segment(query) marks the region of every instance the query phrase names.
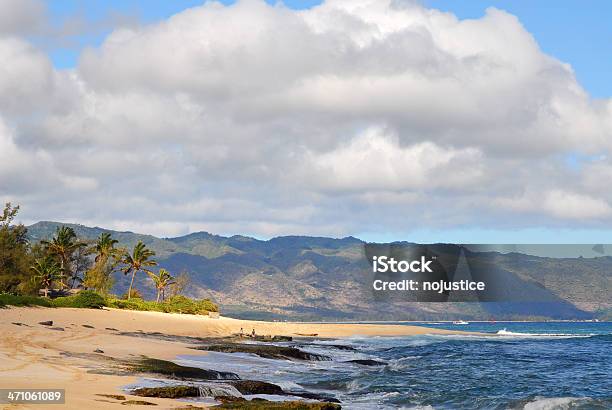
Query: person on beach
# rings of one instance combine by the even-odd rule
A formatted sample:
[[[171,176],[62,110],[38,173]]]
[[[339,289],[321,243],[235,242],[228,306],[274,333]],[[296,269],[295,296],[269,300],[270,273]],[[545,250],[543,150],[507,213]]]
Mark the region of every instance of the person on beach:
[[[239,336],[242,338],[244,336],[244,332],[242,327],[241,326]]]
[[[253,337],[254,339],[256,335],[254,327],[251,334],[252,339]]]

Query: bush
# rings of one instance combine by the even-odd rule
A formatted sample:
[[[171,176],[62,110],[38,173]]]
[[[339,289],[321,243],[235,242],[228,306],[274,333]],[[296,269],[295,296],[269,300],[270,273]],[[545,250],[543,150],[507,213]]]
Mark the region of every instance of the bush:
[[[143,299],[143,297],[141,293],[136,289],[134,288],[133,287],[130,293],[130,300],[133,299]],[[127,291],[123,294],[122,299],[127,300],[128,300],[128,293]]]
[[[177,295],[170,298],[164,303],[167,307],[169,312],[193,314],[206,314],[211,311],[216,312],[218,311],[218,307],[208,299],[198,300],[194,300],[181,295]]]
[[[195,314],[199,313],[199,309],[196,303],[192,300],[186,297],[181,295],[177,295],[170,298],[165,302],[169,312],[182,313],[191,314]]]
[[[51,301],[54,307],[88,308],[94,309],[98,309],[104,306],[106,306],[106,302],[104,298],[96,292],[88,290],[84,290],[73,296],[56,298]]]
[[[107,299],[107,306],[120,309],[147,311],[155,311],[169,313],[198,314],[206,314],[210,311],[217,312],[218,308],[214,303],[207,299],[201,300],[193,300],[184,296],[179,295],[170,298],[164,302],[160,303],[152,301],[145,301],[139,298],[134,298],[127,300],[112,298]]]
[[[50,300],[45,298],[33,296],[26,296],[7,294],[0,294],[0,306],[36,306],[51,307],[52,305]]]
[[[134,310],[147,311],[158,311],[163,312],[164,310],[160,303],[145,301],[140,298],[133,298],[129,300],[121,299],[111,298],[107,300],[108,306],[120,309]]]
[[[218,312],[218,306],[209,299],[203,299],[198,302],[200,307],[200,310],[208,312]]]
[[[85,290],[75,295],[75,307],[99,309],[106,305],[105,299],[99,294],[93,291]]]

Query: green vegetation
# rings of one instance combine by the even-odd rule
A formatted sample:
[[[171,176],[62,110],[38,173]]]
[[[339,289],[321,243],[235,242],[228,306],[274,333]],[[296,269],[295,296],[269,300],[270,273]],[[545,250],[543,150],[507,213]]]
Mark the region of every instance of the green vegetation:
[[[143,311],[154,311],[168,313],[198,314],[205,315],[209,312],[218,312],[218,307],[214,303],[207,299],[201,300],[193,300],[182,296],[178,296],[171,298],[164,302],[145,301],[139,298],[133,298],[129,300],[115,298],[111,296],[105,297],[93,291],[84,290],[72,296],[60,297],[53,299],[42,297],[24,295],[0,294],[0,307],[13,306],[32,306],[53,307],[76,308],[88,308],[97,309],[103,307],[108,307],[120,309]]]
[[[85,308],[98,309],[107,306],[107,302],[102,296],[95,292],[86,290],[80,292],[74,296],[62,297],[57,298],[52,300],[53,306],[56,307],[62,307]]]
[[[34,258],[35,254],[38,249],[32,249],[29,245],[27,239],[27,229],[21,224],[15,225],[11,225],[19,210],[18,206],[14,207],[9,203],[7,203],[0,218],[0,293],[30,294],[36,286],[31,279],[33,275],[30,269],[34,262]]]
[[[37,259],[31,269],[34,274],[34,279],[38,281],[44,288],[45,296],[48,296],[48,292],[55,281],[61,281],[62,277],[60,268],[52,257],[51,255],[47,255],[43,258]]]
[[[154,403],[141,400],[126,400],[128,401],[124,401],[120,404],[125,405],[143,405],[152,406],[156,406],[158,405]]]
[[[185,272],[175,278],[165,268],[153,273],[149,268],[158,265],[154,258],[155,252],[149,249],[142,241],[138,241],[131,252],[119,245],[119,241],[113,238],[110,232],[102,231],[94,242],[81,240],[72,226],[58,226],[53,237],[49,239],[41,238],[40,244],[33,245],[28,242],[27,229],[21,224],[12,224],[20,208],[7,203],[0,217],[0,307],[11,306],[29,306],[91,308],[112,307],[122,309],[193,314],[205,314],[218,311],[218,307],[208,299],[193,300],[179,294],[189,285],[189,277]],[[156,301],[145,301],[134,285],[137,272],[146,272],[157,292]],[[119,271],[131,276],[130,286],[123,300],[109,294],[113,284],[113,274]],[[165,297],[167,288],[171,297]]]
[[[194,300],[183,296],[179,295],[170,298],[163,302],[146,301],[140,298],[132,298],[128,300],[112,298],[107,298],[107,306],[109,307],[121,309],[147,311],[155,311],[169,313],[198,314],[206,314],[209,312],[218,312],[218,307],[214,303],[207,299],[199,300]]]
[[[94,264],[90,270],[86,272],[84,280],[84,285],[101,293],[106,294],[111,290],[114,281],[112,274],[117,265],[119,255],[121,254],[121,250],[114,247],[119,242],[115,239],[113,239],[110,233],[106,232],[100,234],[94,246],[89,252],[95,254]]]
[[[145,397],[170,398],[197,397],[200,395],[198,386],[178,385],[180,386],[166,386],[162,387],[142,388],[137,389],[132,392],[133,396],[134,395]]]
[[[79,242],[73,229],[66,226],[62,226],[57,231],[55,237],[50,241],[42,240],[41,244],[45,246],[47,253],[46,258],[51,257],[56,257],[59,262],[59,277],[57,281],[61,288],[65,288],[69,286],[66,284],[67,278],[72,281],[72,287],[74,288],[76,283],[82,281],[78,275],[78,271],[71,269],[71,264],[74,260],[73,257],[77,250],[86,246],[85,242]]]
[[[152,266],[156,266],[157,262],[151,259],[155,254],[155,252],[147,248],[145,244],[139,241],[135,246],[132,253],[125,252],[120,261],[126,266],[120,270],[126,275],[131,274],[131,280],[127,295],[127,299],[130,299],[136,273],[142,271],[148,274],[152,274],[152,272],[146,268]]]
[[[50,299],[40,297],[24,295],[0,294],[0,307],[11,306],[34,306],[53,307],[52,300]]]
[[[153,272],[148,272],[149,276],[153,281],[157,290],[157,297],[156,302],[159,302],[161,296],[162,302],[165,298],[165,291],[168,286],[174,284],[174,279],[167,270],[162,268],[156,276]]]

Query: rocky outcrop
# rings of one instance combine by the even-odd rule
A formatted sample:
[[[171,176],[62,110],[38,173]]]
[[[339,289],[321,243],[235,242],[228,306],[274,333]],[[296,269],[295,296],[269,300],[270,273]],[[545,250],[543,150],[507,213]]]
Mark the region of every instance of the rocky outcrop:
[[[128,363],[128,368],[134,372],[145,373],[152,373],[180,379],[213,380],[236,380],[240,379],[237,374],[229,372],[223,372],[212,370],[179,365],[173,362],[151,358],[144,358]]]
[[[353,359],[355,360],[351,360],[344,362],[347,363],[352,363],[367,366],[384,366],[388,364],[386,362],[369,359]]]
[[[229,343],[225,344],[207,345],[195,347],[195,349],[202,350],[226,353],[249,353],[257,355],[261,357],[273,359],[298,360],[313,361],[327,361],[331,359],[327,356],[306,352],[293,347],[278,346],[272,345],[244,344],[232,344]]]
[[[172,398],[196,397],[200,396],[200,389],[195,386],[190,386],[180,385],[178,386],[170,386],[146,388],[139,388],[132,391],[133,395],[144,397]]]
[[[230,384],[236,388],[240,393],[246,395],[263,394],[278,395],[282,395],[286,394],[281,387],[275,384],[264,382],[262,381],[246,380],[231,381]]]

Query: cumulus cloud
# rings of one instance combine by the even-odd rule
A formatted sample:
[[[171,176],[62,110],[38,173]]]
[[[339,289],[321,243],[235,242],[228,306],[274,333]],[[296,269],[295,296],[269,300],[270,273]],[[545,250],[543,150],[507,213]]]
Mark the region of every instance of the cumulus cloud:
[[[312,9],[296,11],[255,0],[243,0],[229,7],[211,1],[153,24],[116,28],[100,46],[83,51],[76,69],[55,70],[44,53],[14,33],[0,37],[0,73],[1,152],[0,198],[21,202],[28,220],[59,219],[172,235],[203,229],[223,233],[246,233],[264,236],[297,233],[336,235],[394,231],[401,233],[414,226],[516,226],[536,220],[538,224],[578,226],[588,220],[610,225],[612,196],[598,185],[598,174],[611,175],[612,100],[593,100],[578,83],[570,66],[544,53],[516,17],[491,7],[481,19],[465,20],[409,1],[329,0]],[[45,184],[22,178],[25,170],[43,170]],[[568,167],[563,158],[575,154],[585,158],[577,169]]]
[[[304,163],[309,169],[305,171],[315,176],[311,182],[332,191],[350,190],[355,191],[391,191],[432,190],[437,188],[460,189],[480,182],[482,175],[481,153],[475,149],[447,149],[428,142],[421,142],[405,147],[400,147],[397,135],[386,135],[384,130],[373,128],[351,140],[349,144],[318,155],[313,155],[311,160]]]
[[[30,34],[42,31],[46,25],[45,7],[41,1],[35,0],[3,0],[0,4],[0,35],[19,35]]]

